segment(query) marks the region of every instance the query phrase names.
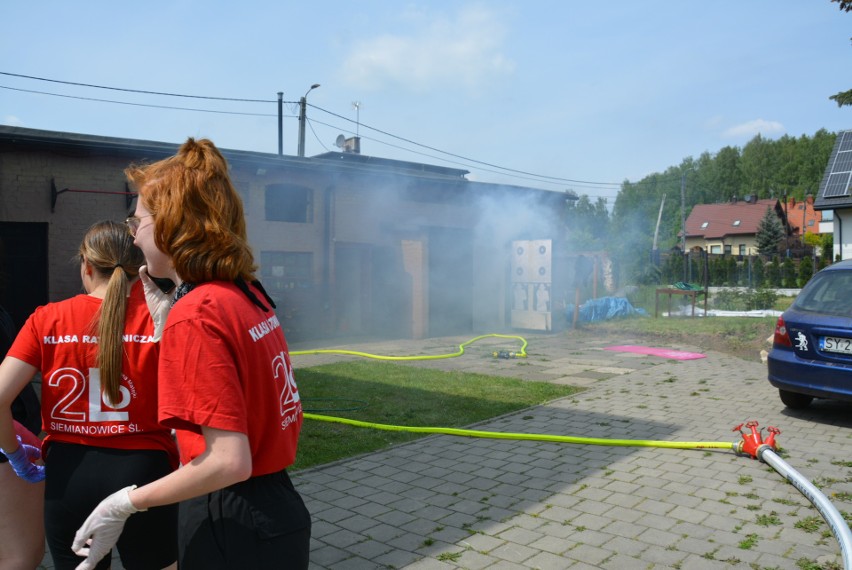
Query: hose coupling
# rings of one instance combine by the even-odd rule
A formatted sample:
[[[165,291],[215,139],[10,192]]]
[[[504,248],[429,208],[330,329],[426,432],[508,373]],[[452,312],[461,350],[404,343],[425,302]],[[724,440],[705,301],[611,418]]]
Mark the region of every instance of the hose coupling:
[[[764,442],[761,429],[758,430],[758,422],[753,420],[736,426],[732,430],[740,433],[743,439],[738,444],[736,448],[736,453],[741,454],[747,454],[753,459],[758,459],[763,447],[768,447],[774,450],[776,449],[775,437],[781,433],[780,429],[770,426],[766,430],[770,433]],[[750,433],[743,430],[743,424],[749,429]]]

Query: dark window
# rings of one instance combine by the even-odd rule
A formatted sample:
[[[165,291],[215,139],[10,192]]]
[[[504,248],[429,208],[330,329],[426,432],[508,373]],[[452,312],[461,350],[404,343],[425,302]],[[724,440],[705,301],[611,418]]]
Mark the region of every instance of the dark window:
[[[852,287],[852,271],[842,270],[832,270],[817,273],[806,285],[793,303],[793,307],[797,310],[843,316],[848,316],[852,310],[852,298],[848,293]]]
[[[312,274],[313,254],[308,252],[261,251],[261,279],[264,285],[273,296],[289,289],[301,289],[310,288],[312,281]]]
[[[744,256],[742,255],[746,255],[746,247],[744,244],[740,244],[739,247],[739,255]]]
[[[724,245],[724,253],[730,255],[732,252],[732,247],[733,246],[725,244],[727,245]]]
[[[287,184],[273,184],[266,187],[265,196],[265,219],[269,221],[277,221],[297,223],[313,223],[313,191],[309,188],[302,186]]]

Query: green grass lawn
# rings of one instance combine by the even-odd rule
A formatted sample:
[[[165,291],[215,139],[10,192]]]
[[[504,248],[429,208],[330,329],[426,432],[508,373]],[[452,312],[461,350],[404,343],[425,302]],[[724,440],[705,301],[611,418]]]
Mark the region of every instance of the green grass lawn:
[[[349,360],[327,365],[298,369],[297,380],[305,411],[375,423],[420,427],[463,427],[579,392],[576,387],[459,372],[452,372],[372,360]],[[683,344],[726,353],[751,361],[760,361],[759,351],[770,347],[766,340],[774,331],[776,317],[730,317],[691,318],[687,317],[659,318],[637,317],[587,324],[562,332],[568,340],[574,335],[611,336],[616,339],[635,337],[650,345],[664,346]],[[406,432],[379,430],[305,419],[295,469],[302,469],[374,451],[425,436]]]
[[[575,387],[477,374],[443,371],[376,361],[348,361],[298,370],[297,379],[304,410],[313,413],[385,424],[425,427],[463,427],[508,413],[570,395],[579,391]],[[419,434],[369,429],[307,419],[303,425],[295,469],[301,469],[377,450],[424,436]]]

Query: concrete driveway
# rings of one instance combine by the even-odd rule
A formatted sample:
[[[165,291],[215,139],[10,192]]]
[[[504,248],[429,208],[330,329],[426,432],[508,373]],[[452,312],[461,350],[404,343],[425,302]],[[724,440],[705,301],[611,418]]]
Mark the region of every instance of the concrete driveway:
[[[294,480],[313,516],[312,569],[523,569],[696,569],[737,568],[760,569],[842,568],[839,547],[816,509],[768,465],[727,451],[594,446],[434,435],[383,451],[295,473]],[[750,419],[783,430],[778,440],[788,463],[820,487],[840,511],[852,510],[852,405],[818,401],[806,412],[787,412],[767,379],[758,355],[750,362],[711,351],[702,359],[678,361],[654,356],[604,350],[607,346],[648,343],[628,336],[603,338],[568,332],[554,335],[526,334],[528,359],[494,359],[492,350],[515,350],[521,345],[510,339],[487,338],[470,346],[460,358],[411,362],[406,365],[487,373],[587,387],[581,394],[479,424],[476,429],[622,439],[681,441],[736,441],[742,438],[731,428]],[[440,354],[455,352],[466,337],[339,346],[335,347],[386,355]],[[346,357],[306,355],[293,357],[297,369]],[[702,352],[700,346],[664,346],[669,349]]]

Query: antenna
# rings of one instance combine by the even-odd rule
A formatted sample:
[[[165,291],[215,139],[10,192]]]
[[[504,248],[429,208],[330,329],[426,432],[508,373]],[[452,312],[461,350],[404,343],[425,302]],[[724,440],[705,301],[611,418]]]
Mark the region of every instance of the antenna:
[[[344,135],[343,134],[339,134],[336,139],[335,146],[342,149],[344,148],[346,140]]]
[[[363,104],[359,101],[352,102],[352,106],[356,111],[356,136],[359,136],[360,116],[360,109]]]

